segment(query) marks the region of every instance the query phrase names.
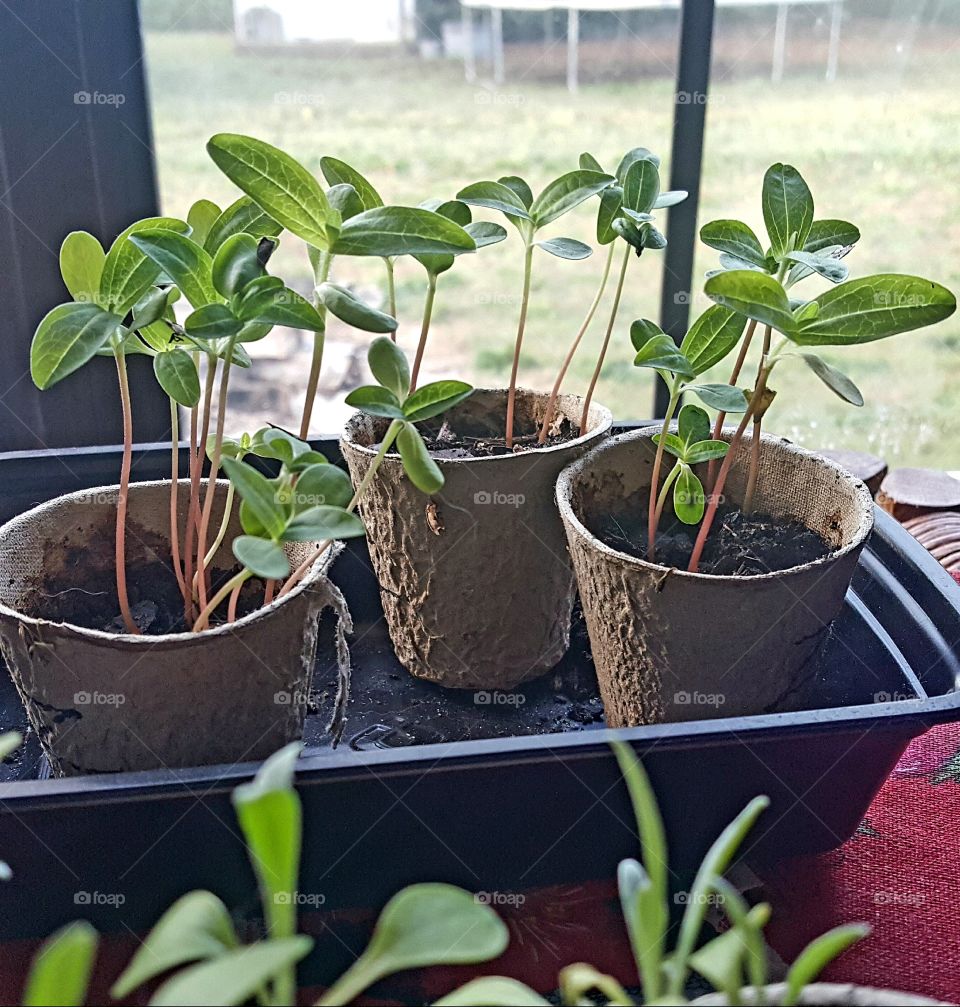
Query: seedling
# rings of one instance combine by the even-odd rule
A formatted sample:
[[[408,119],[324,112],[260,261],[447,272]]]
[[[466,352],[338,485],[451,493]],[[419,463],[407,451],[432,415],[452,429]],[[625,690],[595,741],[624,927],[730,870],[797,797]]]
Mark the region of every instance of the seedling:
[[[207,144],[208,152],[219,168],[269,216],[307,243],[316,289],[315,308],[323,324],[328,310],[355,327],[378,333],[396,329],[392,258],[401,255],[457,254],[476,250],[472,236],[451,219],[422,207],[386,206],[374,188],[354,168],[328,157],[321,165],[327,177],[337,179],[328,193],[306,168],[285,152],[255,138],[234,134],[216,134]],[[388,262],[390,316],[374,310],[342,287],[328,283],[335,256],[376,256]],[[325,323],[315,330],[314,347],[299,435],[307,438],[322,365]]]
[[[179,898],[160,918],[109,992],[114,999],[125,1000],[144,985],[167,975],[149,1000],[152,1005],[238,1005],[250,1002],[273,1007],[291,1007],[297,1002],[296,966],[313,950],[313,938],[298,933],[298,888],[303,828],[302,804],[294,787],[294,773],[301,745],[293,743],[266,760],[252,781],[233,791],[233,806],[259,889],[266,936],[253,944],[242,943],[227,905],[209,890],[195,890]],[[322,1005],[350,1003],[371,985],[395,973],[428,965],[462,965],[482,963],[500,955],[508,944],[509,932],[495,912],[468,892],[449,884],[413,884],[396,894],[382,910],[367,948],[318,1002]],[[91,925],[77,920],[55,933],[38,951],[27,980],[24,1004],[84,1005],[99,939]]]
[[[553,419],[556,401],[566,374],[584,336],[591,324],[607,286],[618,237],[624,242],[624,252],[617,284],[603,341],[585,398],[580,425],[581,433],[585,432],[590,405],[603,365],[618,313],[631,248],[638,258],[646,248],[661,249],[666,247],[666,239],[654,224],[653,210],[672,206],[686,199],[687,193],[681,190],[661,192],[659,174],[660,158],[645,148],[634,148],[625,154],[618,165],[615,181],[601,191],[596,228],[598,244],[609,247],[600,282],[593,300],[563,362],[551,392],[538,442],[545,443]],[[599,163],[589,152],[580,156],[580,169],[603,171]]]
[[[593,253],[589,246],[572,238],[561,237],[537,240],[537,235],[543,228],[615,182],[615,177],[592,168],[582,168],[563,175],[548,184],[535,199],[528,182],[517,176],[507,176],[495,181],[480,181],[463,188],[456,196],[462,202],[495,210],[503,214],[518,230],[524,249],[523,282],[520,309],[510,377],[505,425],[506,447],[512,449],[514,442],[514,418],[518,370],[529,305],[534,251],[537,247],[557,257],[572,260],[584,259]]]
[[[679,520],[688,525],[695,525],[702,519],[705,506],[703,485],[692,468],[699,464],[723,457],[728,451],[728,443],[710,438],[710,418],[704,409],[688,403],[680,411],[678,419],[678,434],[666,432],[654,436],[654,441],[677,461],[665,479],[656,500],[654,519],[659,522],[669,491],[673,487],[674,511]]]
[[[651,478],[648,517],[648,560],[654,562],[657,527],[666,497],[658,494],[663,456],[670,443],[669,428],[684,391],[695,393],[707,406],[728,412],[744,412],[747,403],[742,393],[731,385],[696,382],[698,377],[727,356],[739,342],[743,333],[745,318],[730,310],[713,305],[693,323],[679,347],[653,322],[641,318],[631,325],[630,338],[636,352],[635,366],[654,369],[668,386],[670,395],[661,431],[655,440],[657,447]],[[681,493],[684,485],[694,486],[686,476],[675,491]],[[697,440],[706,440],[709,433],[699,430]],[[691,516],[694,510],[682,507],[685,517]],[[675,470],[674,481],[683,474]],[[702,513],[695,520],[687,523],[697,523]],[[678,510],[677,516],[685,520]]]
[[[751,828],[770,803],[766,797],[756,797],[719,836],[704,858],[687,895],[686,906],[672,951],[668,950],[671,916],[668,850],[664,826],[648,776],[630,746],[616,741],[613,746],[632,802],[641,848],[641,860],[625,859],[620,863],[617,876],[621,904],[645,1004],[685,1004],[685,984],[694,971],[726,995],[729,1004],[743,1003],[745,987],[752,987],[753,1003],[765,1003],[763,987],[767,982],[767,957],[763,931],[770,916],[770,906],[762,903],[751,908],[724,876]],[[865,924],[836,927],[809,944],[788,971],[784,996],[776,1002],[790,1006],[797,1004],[804,989],[831,961],[870,932]],[[636,1002],[615,978],[583,962],[564,967],[559,976],[561,1002],[571,1007],[594,1002],[598,993],[610,1004],[628,1007]],[[550,1002],[524,984],[501,976],[476,979],[436,1002],[438,1007],[481,1007],[492,1004],[546,1005]],[[730,923],[729,929],[697,948],[709,904],[721,906]]]
[[[706,237],[717,248],[724,234],[734,235],[725,251],[727,268],[708,277],[704,291],[714,302],[766,327],[756,382],[749,392],[748,404],[711,488],[710,500],[691,555],[689,571],[696,572],[732,462],[749,423],[754,423],[751,461],[742,509],[751,512],[759,474],[760,423],[773,397],[768,378],[781,360],[800,359],[838,396],[852,405],[863,405],[863,398],[853,381],[809,349],[813,347],[858,345],[930,325],[949,317],[956,309],[956,297],[942,285],[913,275],[881,274],[850,280],[840,259],[860,234],[844,221],[815,221],[813,199],[801,176],[792,166],[776,164],[765,175],[763,190],[763,214],[771,244],[765,253],[751,230],[737,221],[724,221],[705,226]],[[788,287],[814,271],[837,284],[810,301],[790,301]],[[779,343],[772,345],[772,332],[780,333]]]
[[[281,473],[272,480],[238,458],[223,458],[222,463],[242,500],[239,516],[245,533],[233,541],[233,551],[242,568],[217,591],[202,610],[194,626],[194,632],[204,629],[214,611],[229,596],[228,621],[235,617],[238,597],[245,582],[255,575],[268,582],[283,581],[277,597],[282,597],[294,588],[335,540],[365,535],[363,523],[354,515],[385,456],[396,442],[405,472],[418,489],[431,495],[443,487],[443,475],[431,456],[415,424],[442,414],[471,394],[472,387],[462,382],[447,380],[430,383],[410,394],[410,370],[404,353],[388,337],[377,337],[368,350],[368,364],[378,384],[359,387],[347,397],[346,403],[391,421],[372,464],[354,492],[347,474],[329,463],[297,438],[278,430],[261,431],[251,446],[253,453],[282,461]],[[300,542],[320,542],[293,571],[285,546]]]

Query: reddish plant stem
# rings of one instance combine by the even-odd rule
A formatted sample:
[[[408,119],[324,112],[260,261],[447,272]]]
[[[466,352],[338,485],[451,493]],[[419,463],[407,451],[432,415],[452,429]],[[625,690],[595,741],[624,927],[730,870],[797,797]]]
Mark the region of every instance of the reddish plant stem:
[[[132,463],[132,410],[125,359],[122,349],[117,348],[114,353],[117,367],[123,418],[123,430],[124,444],[116,516],[115,549],[116,586],[121,613],[127,632],[134,635],[140,635],[140,630],[134,621],[130,610],[127,589],[125,565],[125,526],[128,502],[129,486]]]
[[[759,476],[762,424],[763,412],[754,415],[751,449],[751,456],[750,467],[744,497],[742,509],[745,514],[751,513],[753,509],[753,504]],[[758,370],[758,383],[770,351],[772,335],[772,329],[769,325],[765,327],[761,360]]]
[[[512,449],[513,445],[516,387],[521,349],[526,323],[531,283],[533,244],[529,244],[526,249],[525,257],[523,289],[520,313],[514,351],[508,395],[505,428],[505,439],[507,448]]]
[[[566,355],[550,394],[546,407],[544,419],[538,438],[538,443],[543,444],[546,440],[549,428],[553,421],[556,404],[562,384],[575,354],[586,332],[591,324],[601,300],[608,281],[613,255],[616,243],[611,243],[609,249],[599,287],[584,319]]]
[[[179,453],[179,417],[178,406],[175,400],[170,398],[171,418],[171,480],[170,503],[170,539],[172,564],[185,606],[189,601],[188,587],[183,574],[180,551],[180,539],[178,513]]]
[[[730,442],[729,450],[724,457],[715,483],[710,494],[706,513],[700,528],[688,566],[688,572],[698,572],[699,562],[717,512],[725,483],[745,431],[763,397],[771,365],[767,363],[761,370],[757,385],[739,425]]]
[[[272,602],[274,595],[277,583],[276,579],[268,579],[265,585],[263,605],[264,607],[268,605]]]
[[[651,476],[648,510],[648,539],[647,558],[650,563],[655,562],[656,536],[660,513],[663,508],[658,507],[658,497],[659,479],[664,455],[665,441],[679,398],[679,390],[676,384],[671,390],[671,395],[662,426]]]
[[[206,568],[207,538],[216,490],[217,479],[219,472],[227,402],[227,395],[234,343],[231,337],[224,360],[220,381],[217,410],[217,420],[213,452],[211,458],[210,469],[199,527],[197,555],[198,587],[199,600],[201,609],[205,609],[207,604],[207,585]]]
[[[227,622],[232,623],[236,621],[237,607],[239,598],[244,582],[238,582],[231,592],[228,605]]]
[[[735,386],[741,372],[755,331],[758,324],[756,320],[751,320],[747,328],[745,336],[742,342],[738,356],[729,381],[730,385]],[[715,481],[717,468],[719,464],[719,459],[711,459],[708,464],[707,477],[707,484],[712,487]],[[715,422],[713,434],[713,439],[720,439],[727,412],[720,411]]]
[[[612,305],[607,327],[599,356],[585,398],[580,423],[580,433],[583,434],[587,429],[589,411],[592,399],[602,368],[618,312],[624,284],[625,276],[632,248],[629,244],[625,243],[625,249],[614,298]]]
[[[437,275],[433,273],[428,273],[428,288],[424,308],[420,335],[413,365],[408,393],[412,394],[416,389],[430,326],[437,287]]]
[[[195,613],[193,598],[195,541],[197,528],[200,522],[200,510],[199,506],[202,465],[209,429],[212,397],[218,363],[217,357],[211,353],[207,357],[207,369],[202,410],[199,420],[200,431],[198,432],[196,410],[192,418],[191,431],[190,497],[185,533],[183,554],[185,559],[184,579],[189,588],[189,600],[185,614],[187,622],[193,622]]]

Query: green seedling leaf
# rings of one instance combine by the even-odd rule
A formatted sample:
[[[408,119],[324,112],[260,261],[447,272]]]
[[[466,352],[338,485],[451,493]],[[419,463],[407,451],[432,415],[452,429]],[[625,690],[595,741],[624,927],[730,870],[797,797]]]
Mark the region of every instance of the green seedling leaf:
[[[529,211],[534,201],[533,193],[528,183],[522,178],[518,176],[505,176],[498,179],[499,183],[512,190],[518,197],[524,206]]]
[[[686,404],[680,410],[677,427],[680,439],[688,446],[701,441],[708,440],[710,436],[711,426],[709,417],[705,410],[693,404]]]
[[[334,465],[326,463],[308,465],[300,474],[294,489],[294,502],[297,510],[324,505],[341,508],[346,508],[353,496],[352,482],[346,472]]]
[[[701,228],[700,237],[703,242],[711,247],[766,271],[767,265],[765,253],[754,231],[746,224],[738,220],[730,219],[722,219],[707,223]]]
[[[68,234],[62,243],[59,256],[61,276],[72,298],[78,302],[99,303],[101,277],[105,262],[106,254],[99,241],[92,235],[84,231],[75,231]]]
[[[803,251],[814,253],[833,246],[847,247],[856,244],[860,239],[860,233],[857,227],[843,220],[826,219],[814,221],[802,246]]]
[[[43,943],[33,960],[23,996],[23,1007],[79,1007],[85,1003],[99,940],[96,930],[86,921],[74,921],[61,928]]]
[[[668,896],[668,852],[665,831],[652,786],[644,768],[631,747],[624,742],[612,742],[612,747],[628,789],[640,840],[643,866],[633,861],[623,861],[618,872],[620,895],[635,957],[642,978],[645,1000],[652,1002],[659,998],[661,991],[661,962],[669,921]]]
[[[277,499],[277,492],[274,483],[248,464],[224,457],[222,464],[230,480],[256,519],[273,539],[278,539],[283,532],[285,521]]]
[[[686,909],[681,923],[675,952],[671,957],[670,965],[675,987],[682,989],[687,967],[686,963],[693,951],[705,918],[709,894],[716,878],[721,878],[729,867],[746,836],[770,802],[764,795],[753,799],[713,843],[701,863],[690,891]]]
[[[681,351],[687,358],[695,374],[701,374],[725,358],[739,342],[744,330],[746,319],[743,315],[719,305],[712,305],[698,317],[690,327],[680,346]]]
[[[464,228],[472,222],[472,212],[469,205],[458,199],[448,200],[428,200],[421,204],[422,208],[434,211]]]
[[[235,538],[232,544],[233,553],[237,560],[255,575],[264,579],[283,579],[289,576],[291,570],[288,558],[280,545],[269,539],[251,535],[242,535]]]
[[[746,973],[753,985],[758,989],[765,985],[767,973],[767,949],[763,931],[770,919],[771,909],[767,903],[761,903],[751,909],[737,889],[723,878],[715,878],[713,887],[720,899],[725,914],[730,921],[731,928],[740,931],[747,953],[745,957]]]
[[[368,350],[368,365],[374,377],[381,386],[391,391],[401,404],[405,399],[410,385],[410,374],[407,359],[402,350],[389,338],[381,336],[372,341]]]
[[[799,354],[807,365],[827,387],[843,400],[855,406],[863,406],[864,402],[862,394],[854,382],[840,371],[815,354],[803,353]]]
[[[444,485],[443,474],[431,456],[415,426],[409,422],[405,422],[397,438],[397,445],[406,474],[417,489],[426,494],[436,494]]]
[[[786,292],[781,284],[773,277],[757,272],[746,270],[737,270],[714,275],[706,282],[704,290],[709,298],[722,306],[768,325],[792,338],[797,326]]]
[[[220,169],[267,214],[288,230],[316,248],[326,251],[330,246],[331,226],[337,226],[339,221],[320,185],[310,172],[288,154],[269,144],[251,137],[235,134],[222,133],[214,136],[207,143],[208,153]]]
[[[184,221],[166,217],[151,217],[133,223],[116,238],[105,258],[101,272],[98,302],[105,308],[123,317],[155,281],[163,267],[145,256],[145,252],[132,236],[147,233],[182,234],[188,230],[188,226]]]
[[[652,214],[644,212],[639,212],[623,205],[620,210],[625,216],[635,223],[642,224],[650,222],[655,219]]]
[[[208,253],[213,255],[228,237],[238,233],[247,233],[258,239],[262,237],[274,237],[282,231],[282,225],[267,214],[263,210],[253,199],[246,195],[241,197],[225,209],[211,226],[202,244]],[[194,234],[194,240],[200,240]]]
[[[340,319],[355,328],[374,333],[383,333],[395,331],[398,324],[396,319],[371,307],[357,297],[347,288],[331,283],[324,283],[318,289],[318,296],[327,309]]]
[[[256,431],[251,442],[251,451],[259,457],[277,459],[286,466],[297,457],[310,450],[308,444],[284,430],[274,427],[267,427]]]
[[[778,259],[782,259],[787,252],[803,247],[813,222],[814,204],[810,191],[797,169],[790,165],[776,163],[767,170],[764,177],[761,196],[763,215],[773,254]]]
[[[849,273],[848,267],[833,256],[821,253],[812,253],[804,251],[796,251],[785,254],[784,259],[800,264],[808,270],[819,274],[833,283],[840,283],[848,277]]]
[[[496,210],[505,214],[515,222],[518,220],[527,221],[531,219],[527,207],[522,199],[513,189],[501,182],[489,181],[481,181],[465,187],[457,193],[457,199],[469,204]]]
[[[650,159],[641,159],[632,163],[626,172],[623,179],[623,207],[642,213],[648,213],[653,207],[659,194],[660,188],[659,174],[657,166]]]
[[[549,1002],[527,986],[513,979],[495,976],[472,980],[463,986],[435,1002],[435,1007],[548,1007]]]
[[[558,237],[534,242],[537,246],[557,257],[570,260],[578,260],[587,258],[593,253],[589,245],[571,238]]]
[[[685,452],[685,462],[691,466],[722,458],[728,453],[729,444],[724,441],[706,439],[698,442],[689,444]]]
[[[559,975],[560,990],[564,1004],[593,1003],[592,994],[598,992],[603,996],[605,1003],[613,1007],[633,1007],[633,1000],[615,978],[600,972],[592,966],[583,962],[572,964],[562,969]]]
[[[190,962],[209,960],[239,945],[228,910],[220,899],[208,891],[200,890],[191,892],[177,900],[162,916],[138,950],[130,963],[109,991],[114,999],[125,999],[137,988],[171,969]]]
[[[692,525],[698,524],[702,518],[705,508],[705,497],[703,487],[699,479],[687,464],[681,464],[679,475],[674,484],[673,491],[674,510],[677,518],[685,524]]]
[[[475,241],[463,228],[437,213],[417,207],[384,206],[368,210],[344,222],[332,249],[335,254],[385,257],[407,254],[458,253],[476,251]]]
[[[362,212],[365,208],[362,200],[353,185],[343,183],[334,185],[328,189],[326,195],[331,206],[339,213],[342,220],[346,220]]]
[[[689,958],[691,967],[717,989],[725,992],[735,1002],[743,983],[743,977],[748,954],[754,953],[754,949],[750,945],[750,931],[743,926],[735,926],[709,941]],[[746,915],[752,929],[764,916],[769,917],[769,907],[760,905]]]
[[[178,973],[161,986],[150,1001],[152,1007],[173,1007],[184,1004],[206,1004],[239,1005],[247,1002],[280,973],[291,968],[308,955],[313,946],[313,939],[301,935],[255,944],[230,951],[215,959],[195,965]]]
[[[300,800],[293,786],[294,773],[301,748],[300,742],[294,742],[281,749],[264,762],[252,781],[235,789],[232,796],[233,804],[259,884],[264,915],[272,944],[279,938],[290,938],[296,931],[297,905],[294,897],[299,873],[302,832],[302,810]]]
[[[365,528],[360,518],[340,507],[323,505],[312,507],[295,515],[288,523],[283,536],[284,541],[298,542],[305,541],[339,540],[365,536]]]
[[[580,169],[564,174],[547,185],[528,209],[537,230],[556,219],[599,192],[615,181],[613,176],[589,170]]]
[[[803,346],[830,345],[851,345],[869,342],[936,323],[952,315],[956,308],[956,296],[939,284],[919,277],[897,274],[880,274],[847,281],[832,288],[815,298],[818,307],[816,317],[799,325],[795,332],[787,333],[794,342]]]
[[[841,925],[822,935],[809,944],[795,961],[788,972],[786,979],[786,988],[781,1003],[790,1007],[798,1003],[801,992],[806,985],[814,981],[824,968],[851,946],[866,937],[870,932],[870,927],[864,924]]]
[[[603,168],[597,159],[593,155],[588,152],[580,153],[578,164],[581,169],[603,172]]]
[[[645,342],[634,358],[634,366],[669,371],[674,374],[687,378],[693,377],[694,373],[690,363],[668,334],[654,336]]]
[[[793,309],[795,318],[798,324],[815,319],[819,313],[819,305],[816,301],[800,302],[795,303],[791,299],[791,306]]]
[[[119,330],[122,323],[118,316],[92,303],[70,302],[54,308],[40,322],[33,338],[30,354],[31,377],[39,390],[45,390],[86,364]]]
[[[652,339],[665,335],[665,334],[658,324],[648,319],[638,319],[631,324],[630,331],[630,336],[631,342],[635,350],[640,351]]]
[[[148,289],[133,307],[132,312],[131,328],[137,330],[147,329],[165,315],[168,302],[168,290],[156,286]],[[167,340],[169,340],[170,327],[164,326],[168,333]]]
[[[364,210],[382,207],[384,203],[380,195],[371,183],[357,170],[345,162],[329,156],[325,156],[320,159],[320,168],[329,185],[334,186],[346,184],[352,186],[359,196]]]
[[[405,416],[397,396],[391,391],[378,385],[367,385],[355,389],[346,396],[345,400],[346,404],[369,414],[394,419],[404,419]]]
[[[613,227],[613,223],[620,215],[622,207],[623,188],[617,185],[612,185],[600,192],[600,204],[598,212],[596,232],[598,242],[602,245],[607,245],[613,242],[619,234]]]
[[[187,408],[191,408],[198,403],[201,393],[200,383],[196,365],[190,353],[182,349],[174,348],[158,353],[154,358],[153,365],[156,378],[164,392],[177,403]]]
[[[688,192],[684,190],[672,190],[661,192],[654,203],[652,208],[656,210],[671,207],[685,201],[688,197]]]
[[[244,321],[256,325],[280,325],[322,333],[325,329],[325,321],[315,307],[297,292],[285,287],[278,288],[260,288],[250,296],[242,299],[239,310]],[[267,333],[261,332],[256,336],[259,338]]]
[[[482,904],[470,893],[447,884],[416,884],[403,889],[388,902],[380,916],[370,942],[361,956],[334,985],[319,1002],[319,1007],[348,1003],[373,983],[396,972],[432,965],[472,964],[496,958],[505,950],[509,939],[507,927],[490,907]]]
[[[685,390],[694,393],[708,406],[723,412],[736,414],[745,412],[749,401],[742,390],[728,384],[716,383],[707,383],[686,386]]]
[[[684,458],[686,450],[686,443],[676,434],[668,432],[664,434],[656,434],[652,439],[655,444],[659,444],[662,440],[664,446],[664,450],[669,454],[681,460]]]
[[[213,260],[203,248],[184,235],[169,230],[147,229],[132,235],[130,241],[157,267],[153,277],[161,270],[169,276],[195,309],[213,303],[220,303],[223,299],[217,292],[212,279]]]
[[[0,735],[0,761],[4,760],[15,751],[17,750],[22,742],[22,737],[17,731],[8,731]]]
[[[501,242],[507,238],[507,230],[500,225],[493,222],[483,221],[478,221],[465,224],[464,228],[473,239],[477,249]]]
[[[251,235],[244,233],[238,233],[224,240],[213,258],[211,274],[214,287],[225,298],[232,297],[252,282],[265,274],[258,255],[258,240]]]
[[[211,303],[199,308],[188,316],[184,323],[185,331],[194,339],[204,341],[220,339],[227,339],[239,333],[243,326],[243,322],[235,317],[232,311],[225,304]]]
[[[211,229],[222,214],[221,208],[208,199],[201,198],[192,204],[187,215],[187,223],[190,229],[190,236],[197,244],[204,246]]]
[[[616,177],[623,185],[629,168],[636,162],[642,160],[648,160],[652,162],[656,168],[660,167],[660,158],[644,147],[638,147],[632,149],[625,154],[621,160],[616,171]]]
[[[418,389],[407,398],[403,405],[404,418],[412,423],[423,421],[444,413],[470,396],[473,391],[472,386],[458,380],[442,380],[427,384]]]

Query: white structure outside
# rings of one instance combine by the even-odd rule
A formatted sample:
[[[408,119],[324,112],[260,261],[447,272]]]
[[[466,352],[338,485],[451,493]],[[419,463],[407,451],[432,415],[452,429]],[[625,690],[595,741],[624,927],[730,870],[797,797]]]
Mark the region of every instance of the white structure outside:
[[[586,11],[680,10],[681,0],[565,0],[461,0],[463,14],[464,56],[466,77],[469,81],[476,80],[475,49],[470,40],[473,30],[473,9],[489,10],[492,44],[493,83],[502,83],[504,79],[502,16],[503,10],[538,11],[565,9],[568,13],[567,52],[567,87],[572,92],[577,91],[579,74],[579,12]],[[782,78],[785,60],[788,7],[829,5],[831,9],[831,27],[825,78],[830,81],[836,79],[843,0],[715,0],[718,7],[736,7],[773,6],[777,8],[771,77],[776,82]]]
[[[340,42],[359,44],[398,44],[407,40],[413,24],[414,0],[350,0],[344,3],[327,0],[234,0],[234,21],[237,40],[246,45],[275,45],[287,43]]]

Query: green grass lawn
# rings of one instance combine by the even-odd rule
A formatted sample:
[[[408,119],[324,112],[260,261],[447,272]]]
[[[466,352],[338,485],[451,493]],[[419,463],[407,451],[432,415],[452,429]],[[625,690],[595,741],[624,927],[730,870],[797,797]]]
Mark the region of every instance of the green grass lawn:
[[[553,84],[510,81],[496,93],[465,83],[458,63],[397,58],[238,55],[227,35],[163,33],[146,38],[163,210],[181,214],[200,195],[225,203],[236,195],[205,154],[204,141],[214,131],[250,132],[291,152],[315,171],[322,154],[338,155],[366,172],[389,201],[415,203],[429,197],[452,196],[463,183],[510,173],[524,174],[537,187],[574,166],[579,152],[589,150],[610,166],[624,149],[641,144],[668,155],[673,112],[672,81],[664,78],[585,86],[575,97]],[[739,216],[761,231],[759,192],[764,169],[775,160],[791,161],[805,174],[817,200],[818,216],[842,216],[860,225],[864,238],[848,260],[854,276],[874,271],[917,272],[960,289],[960,210],[960,60],[917,61],[899,81],[883,68],[829,85],[812,75],[796,76],[775,87],[764,79],[717,79],[710,99],[701,222],[720,216]],[[960,322],[954,317],[934,329],[843,352],[823,354],[857,381],[868,403],[859,411],[835,399],[801,364],[782,364],[775,375],[779,398],[769,415],[769,428],[813,447],[858,447],[883,454],[893,463],[960,467],[960,440],[954,437]],[[427,372],[460,375],[479,384],[503,384],[508,374],[520,283],[521,248],[516,238],[461,260],[441,281],[427,362]],[[595,288],[602,264],[600,254],[581,262],[565,262],[542,253],[536,261],[531,311],[521,370],[522,384],[548,387]],[[649,415],[652,391],[649,373],[634,370],[626,328],[634,317],[658,317],[662,258],[652,251],[631,264],[622,310],[598,396],[622,418]],[[415,344],[425,274],[412,260],[398,266],[400,339],[409,350]],[[336,279],[362,284],[367,296],[378,296],[382,273],[375,263],[339,261]],[[585,389],[603,328],[596,322],[565,386],[573,392]],[[292,281],[308,284],[306,259],[298,240],[287,238],[277,266]],[[592,203],[559,222],[554,232],[592,241],[595,208]],[[716,253],[700,246],[692,307],[698,312],[708,303],[697,290]]]

